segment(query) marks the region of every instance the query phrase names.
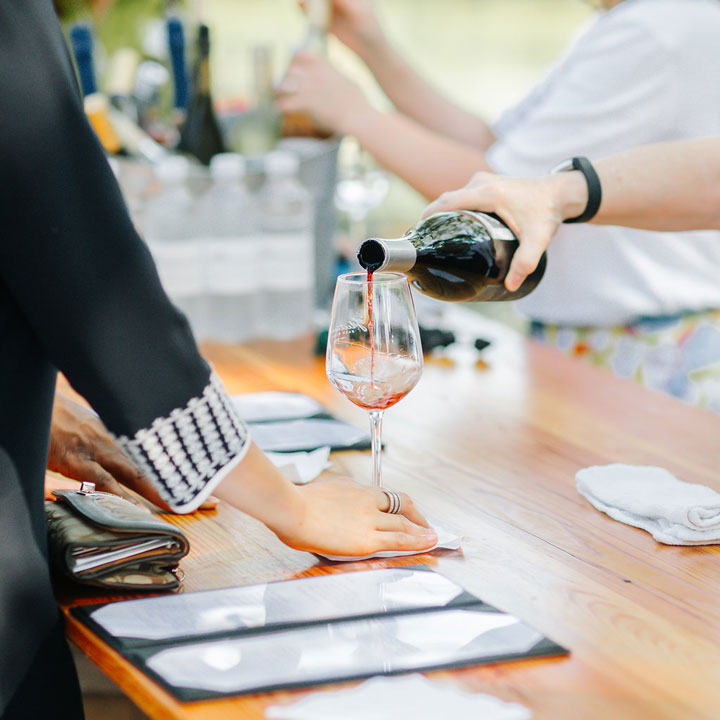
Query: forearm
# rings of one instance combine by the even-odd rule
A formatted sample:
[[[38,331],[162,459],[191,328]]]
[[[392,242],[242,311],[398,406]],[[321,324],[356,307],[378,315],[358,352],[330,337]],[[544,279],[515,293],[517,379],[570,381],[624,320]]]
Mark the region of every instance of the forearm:
[[[214,495],[262,522],[276,533],[282,540],[297,534],[304,518],[304,505],[297,488],[285,478],[256,445],[252,443],[245,456],[230,472],[214,491]]]
[[[720,139],[708,138],[646,146],[625,153],[596,161],[594,165],[602,186],[602,203],[592,223],[623,226],[662,231],[675,231],[705,229],[720,229]],[[562,219],[578,215],[578,198],[581,194],[587,199],[587,190],[581,191],[584,181],[579,171],[557,175],[544,181],[548,187],[548,194],[558,206]]]
[[[603,191],[601,206],[592,222],[664,231],[720,229],[720,137],[648,146],[594,162]],[[510,227],[520,240],[520,247],[514,256],[505,283],[508,290],[516,290],[527,275],[533,271],[562,221],[581,215],[588,203],[588,185],[580,170],[547,175],[540,178],[509,178],[480,172],[468,186],[442,195],[426,209],[426,215],[436,212],[466,209],[497,213]]]
[[[362,113],[353,115],[343,131],[355,136],[363,147],[383,166],[403,179],[428,199],[433,199],[443,192],[465,184],[476,171],[489,169],[482,151],[431,131],[401,115],[380,112],[369,106]]]
[[[481,151],[487,150],[494,142],[495,138],[488,125],[475,115],[466,111],[450,101],[439,92],[416,71],[384,37],[376,41],[372,47],[365,48],[360,54],[387,96],[398,110],[427,128],[445,136],[474,147]]]
[[[407,496],[401,495],[403,517],[387,514],[388,498],[378,489],[359,486],[347,480],[329,481],[317,481],[301,487],[296,487],[286,480],[261,451],[253,443],[243,459],[218,486],[215,495],[264,523],[284,542],[295,549],[334,555],[368,555],[383,549],[429,549],[438,539]]]
[[[644,147],[594,163],[603,187],[603,201],[594,223],[625,226],[668,231],[704,229],[720,229],[720,139],[709,138]]]

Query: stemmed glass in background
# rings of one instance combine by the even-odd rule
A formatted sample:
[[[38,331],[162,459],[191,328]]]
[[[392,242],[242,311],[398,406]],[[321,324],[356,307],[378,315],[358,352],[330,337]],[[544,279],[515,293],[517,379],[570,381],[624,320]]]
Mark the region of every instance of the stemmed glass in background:
[[[352,248],[357,247],[367,237],[366,220],[369,213],[383,202],[389,190],[389,181],[386,173],[378,169],[371,157],[366,153],[354,139],[346,137],[343,141],[341,166],[335,192],[335,204],[338,209],[347,214],[350,221],[350,240]]]
[[[337,280],[328,338],[326,361],[326,372],[331,383],[353,403],[369,411],[372,441],[373,485],[381,487],[381,425],[384,410],[401,400],[416,384],[421,377],[423,361],[417,322],[412,298],[406,277],[399,273],[375,273],[369,282],[367,272],[343,274]]]

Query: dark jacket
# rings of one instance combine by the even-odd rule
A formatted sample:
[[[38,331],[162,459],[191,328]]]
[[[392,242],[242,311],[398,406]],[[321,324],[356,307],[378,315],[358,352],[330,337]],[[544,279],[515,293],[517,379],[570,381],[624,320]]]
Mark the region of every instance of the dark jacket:
[[[47,570],[43,491],[52,398],[58,368],[90,403],[113,434],[130,437],[204,392],[211,371],[200,357],[184,316],[166,299],[148,250],[134,229],[107,160],[85,117],[65,43],[50,0],[1,0],[0,5],[0,717],[44,719],[82,717],[75,679],[58,621]]]

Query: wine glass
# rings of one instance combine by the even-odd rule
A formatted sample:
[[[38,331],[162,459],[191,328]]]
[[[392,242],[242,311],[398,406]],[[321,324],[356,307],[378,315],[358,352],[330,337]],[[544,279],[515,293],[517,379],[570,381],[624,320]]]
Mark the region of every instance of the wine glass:
[[[341,211],[346,213],[350,221],[350,239],[355,248],[366,236],[366,220],[369,213],[383,202],[389,190],[389,181],[386,173],[378,169],[371,157],[352,138],[345,138],[343,147],[346,151],[343,156],[349,158],[342,166],[336,183],[335,198],[335,206]]]
[[[381,487],[381,425],[384,410],[401,400],[416,384],[421,377],[423,361],[415,310],[407,279],[404,274],[389,272],[369,274],[363,272],[344,274],[338,278],[333,302],[326,357],[326,372],[331,383],[353,403],[369,411],[372,443],[373,473],[373,486]]]

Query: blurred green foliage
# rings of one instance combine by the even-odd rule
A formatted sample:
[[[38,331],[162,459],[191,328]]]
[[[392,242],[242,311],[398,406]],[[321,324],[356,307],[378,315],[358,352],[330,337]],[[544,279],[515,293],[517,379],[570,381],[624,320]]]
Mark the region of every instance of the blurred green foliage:
[[[145,24],[149,19],[163,17],[166,4],[165,0],[119,0],[111,5],[98,23],[98,35],[105,48],[106,52],[110,54],[120,47],[130,46],[140,50],[142,43],[142,32]]]

